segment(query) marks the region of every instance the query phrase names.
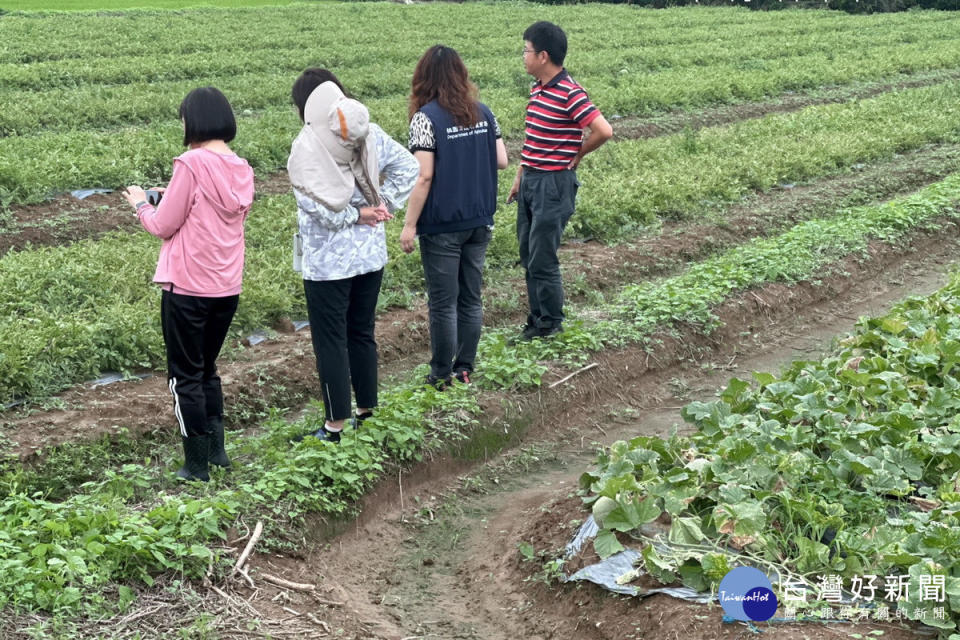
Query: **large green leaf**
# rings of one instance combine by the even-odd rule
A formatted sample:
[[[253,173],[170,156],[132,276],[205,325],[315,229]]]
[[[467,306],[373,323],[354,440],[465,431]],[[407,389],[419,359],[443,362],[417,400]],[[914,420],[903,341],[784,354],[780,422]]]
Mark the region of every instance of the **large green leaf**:
[[[643,525],[657,519],[662,513],[661,509],[657,507],[654,498],[638,499],[632,497],[625,500],[618,500],[618,506],[608,513],[604,521],[604,527],[623,532],[633,531]]]
[[[703,533],[700,526],[700,518],[690,517],[676,518],[672,521],[670,531],[668,537],[671,542],[686,544],[696,544],[701,542],[706,537]]]
[[[598,533],[594,540],[594,548],[596,552],[601,559],[605,559],[610,556],[625,550],[623,546],[617,539],[613,531],[605,529]]]

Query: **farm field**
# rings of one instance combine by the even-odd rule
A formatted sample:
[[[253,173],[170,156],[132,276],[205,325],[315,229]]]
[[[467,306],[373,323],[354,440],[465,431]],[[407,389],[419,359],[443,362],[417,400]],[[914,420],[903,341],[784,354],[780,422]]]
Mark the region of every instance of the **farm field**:
[[[749,637],[745,625],[722,623],[720,609],[653,596],[642,601],[559,580],[572,569],[625,547],[643,548],[644,579],[710,590],[739,554],[814,585],[822,575],[944,576],[943,619],[908,597],[898,619],[789,624],[766,629],[780,637],[960,638],[960,563],[955,518],[960,499],[956,379],[960,282],[953,273],[960,209],[960,17],[931,11],[858,17],[819,11],[754,12],[722,8],[650,10],[608,5],[317,3],[133,9],[102,1],[77,14],[14,11],[0,18],[0,400],[0,638],[105,637],[596,638]],[[542,17],[567,27],[571,42],[568,66],[613,124],[618,137],[583,163],[578,207],[561,254],[569,298],[569,328],[552,341],[509,345],[524,314],[512,207],[500,206],[486,274],[486,326],[475,385],[440,392],[420,386],[429,343],[419,257],[399,252],[397,224],[388,229],[391,257],[378,310],[382,392],[379,414],[340,446],[289,442],[322,417],[309,337],[292,323],[305,315],[301,286],[287,264],[294,205],[282,170],[297,123],[289,103],[289,84],[305,66],[330,66],[392,136],[404,141],[409,74],[420,53],[439,37],[462,52],[483,98],[498,116],[515,163],[528,85],[519,56],[523,27]],[[234,148],[257,168],[258,197],[250,217],[244,293],[223,363],[232,471],[201,488],[176,485],[169,473],[179,458],[165,384],[157,292],[150,282],[158,244],[136,228],[116,193],[75,200],[66,190],[164,182],[180,145],[176,107],[185,92],[201,83],[222,87],[237,109],[241,128]],[[599,535],[582,555],[559,562],[563,547],[591,511],[602,520]],[[264,528],[246,578],[230,571],[258,521]],[[157,27],[149,47],[123,34],[145,20]],[[674,553],[650,545],[649,523],[660,523]],[[132,379],[103,387],[89,382],[112,370]],[[218,29],[233,34],[227,43],[206,35]],[[390,46],[363,33],[392,33]]]
[[[63,0],[53,3],[36,0],[5,0],[3,9],[7,11],[57,12],[72,11],[94,11],[144,9],[180,9],[194,7],[213,7],[236,8],[271,6],[310,3],[314,4],[325,0],[191,0],[187,2],[183,0]]]

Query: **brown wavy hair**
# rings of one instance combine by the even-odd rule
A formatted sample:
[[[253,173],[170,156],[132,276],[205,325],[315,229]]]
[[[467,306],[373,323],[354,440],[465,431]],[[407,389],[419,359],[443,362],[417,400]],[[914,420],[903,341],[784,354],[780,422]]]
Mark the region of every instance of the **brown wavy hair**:
[[[443,45],[435,45],[426,51],[418,62],[413,75],[408,117],[412,119],[414,115],[422,106],[434,100],[453,117],[455,124],[466,127],[476,124],[480,118],[477,87],[471,82],[467,69],[459,55],[454,49]]]

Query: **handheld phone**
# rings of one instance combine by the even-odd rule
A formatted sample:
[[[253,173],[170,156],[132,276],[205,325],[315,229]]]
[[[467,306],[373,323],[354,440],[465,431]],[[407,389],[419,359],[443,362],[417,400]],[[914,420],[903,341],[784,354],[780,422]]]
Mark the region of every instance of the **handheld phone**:
[[[163,194],[161,191],[153,190],[147,190],[145,191],[147,202],[150,204],[155,206],[159,203],[162,198]]]

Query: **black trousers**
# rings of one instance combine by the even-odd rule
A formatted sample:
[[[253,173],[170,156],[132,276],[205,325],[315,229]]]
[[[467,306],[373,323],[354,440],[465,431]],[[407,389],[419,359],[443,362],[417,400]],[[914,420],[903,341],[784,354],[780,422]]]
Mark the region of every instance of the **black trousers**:
[[[169,389],[174,398],[174,411],[183,437],[203,435],[208,431],[208,418],[223,416],[223,399],[221,381],[216,368],[216,361],[237,308],[239,296],[211,298],[177,294],[164,290],[161,301],[161,324],[166,347]]]
[[[558,253],[563,231],[574,212],[576,196],[579,184],[574,170],[550,171],[525,170],[522,175],[518,199],[517,230],[521,263],[525,271],[529,308],[527,325],[544,329],[561,326],[565,316],[563,312],[564,293]]]
[[[383,268],[377,271],[340,280],[322,281],[303,280],[313,346],[323,396],[326,419],[332,421],[343,420],[351,415],[351,385],[359,408],[372,408],[377,406],[378,366],[377,346],[374,335],[376,307],[383,275]]]

